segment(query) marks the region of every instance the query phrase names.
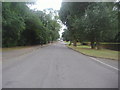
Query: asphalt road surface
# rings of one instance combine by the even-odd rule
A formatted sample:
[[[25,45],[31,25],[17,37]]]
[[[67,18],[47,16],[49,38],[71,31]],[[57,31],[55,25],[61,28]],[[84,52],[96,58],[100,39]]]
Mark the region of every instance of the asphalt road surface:
[[[7,60],[3,60],[2,73],[3,77],[1,78],[3,79],[2,86],[4,88],[118,88],[118,70],[115,69],[103,64],[98,62],[87,56],[81,54],[70,49],[65,46],[63,42],[59,42],[36,50],[27,54],[17,57],[11,59],[11,58]]]

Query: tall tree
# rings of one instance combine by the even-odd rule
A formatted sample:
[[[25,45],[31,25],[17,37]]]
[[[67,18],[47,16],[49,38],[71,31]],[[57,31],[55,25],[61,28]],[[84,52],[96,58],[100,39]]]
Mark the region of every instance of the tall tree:
[[[62,20],[63,24],[65,24],[67,27],[69,31],[68,33],[71,33],[71,41],[74,41],[74,46],[76,46],[76,41],[80,41],[81,42],[86,41],[90,41],[91,43],[91,48],[95,48],[95,42],[97,46],[97,49],[100,49],[100,43],[101,41],[114,40],[115,36],[117,37],[116,34],[118,34],[118,17],[117,19],[118,13],[118,8],[113,1],[108,3],[104,2],[100,2],[82,3],[78,3],[70,2],[72,3],[66,2],[64,2],[61,7],[59,15],[60,15],[60,19]]]
[[[117,32],[117,28],[116,28],[117,23],[116,19],[117,21],[117,16],[116,11],[113,10],[114,4],[115,3],[94,3],[90,5],[89,6],[86,11],[86,28],[85,30],[87,31],[85,31],[87,35],[87,38],[91,41],[91,45],[93,49],[94,47],[94,42],[96,42],[97,48],[98,49],[100,49],[100,43],[98,43],[106,39],[114,38]]]
[[[55,10],[51,9],[48,11],[53,11],[48,13],[47,13],[43,11],[36,11],[29,9],[27,5],[30,3],[8,2],[5,3],[3,3],[2,13],[3,13],[2,21],[3,27],[3,47],[8,47],[21,45],[21,46],[25,45],[29,45],[44,44],[51,42],[49,41],[54,41],[58,39],[59,37],[59,33],[58,33],[60,29],[61,28],[57,17],[58,17]]]
[[[77,3],[79,2],[63,2],[62,5],[62,7],[61,7],[59,15],[60,15],[60,18],[64,25],[65,23],[66,27],[67,25],[68,31],[69,29],[72,34],[71,35],[71,41],[73,41],[75,47],[76,45],[76,43],[78,38],[76,34],[78,33],[77,30],[78,32],[77,28],[76,28],[74,23],[76,22],[76,19],[80,18],[79,19],[85,14],[85,10],[89,4],[88,2],[84,2],[80,3],[81,2]]]

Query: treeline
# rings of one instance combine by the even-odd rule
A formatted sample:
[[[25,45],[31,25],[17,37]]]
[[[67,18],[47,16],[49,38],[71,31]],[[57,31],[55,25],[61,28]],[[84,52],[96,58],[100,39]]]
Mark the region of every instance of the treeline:
[[[97,49],[100,49],[100,42],[120,42],[120,30],[118,28],[118,24],[120,25],[119,21],[118,23],[119,17],[118,19],[118,14],[120,10],[119,9],[120,4],[119,3],[109,2],[110,3],[106,2],[63,2],[59,13],[61,21],[63,22],[63,24],[67,26],[67,29],[64,30],[63,35],[62,35],[64,40],[72,42],[70,44],[70,46],[73,41],[73,44],[75,47],[77,42],[81,42],[82,43],[88,41],[86,42],[91,42],[91,48],[93,48],[97,47]]]
[[[44,44],[57,40],[59,37],[59,33],[58,33],[61,26],[60,25],[58,22],[58,18],[57,14],[58,12],[52,9],[47,9],[43,11],[37,11],[29,9],[28,4],[33,4],[33,3],[9,2],[6,2],[2,3],[2,46],[5,47],[22,46],[29,45]]]

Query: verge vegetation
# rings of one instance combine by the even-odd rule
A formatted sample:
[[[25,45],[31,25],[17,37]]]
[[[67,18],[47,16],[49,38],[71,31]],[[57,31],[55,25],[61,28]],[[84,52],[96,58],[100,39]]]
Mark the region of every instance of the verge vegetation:
[[[65,29],[62,35],[64,41],[70,41],[70,45],[69,43],[70,46],[72,42],[74,46],[77,46],[77,42],[83,43],[84,42],[90,42],[91,49],[101,49],[101,42],[108,42],[119,43],[120,41],[120,29],[118,29],[118,26],[120,26],[119,19],[120,12],[119,8],[120,4],[119,2],[63,2],[59,14],[61,20],[64,25],[66,25],[67,28]]]
[[[40,44],[41,45],[49,43],[55,41],[59,38],[59,33],[58,33],[61,27],[59,23],[59,18],[57,14],[58,12],[57,10],[53,10],[52,8],[45,9],[44,11],[35,10],[31,10],[28,6],[34,3],[24,2],[3,2],[2,5],[2,47],[8,47],[25,46],[36,45]]]
[[[71,46],[67,44],[69,44],[67,41],[67,43],[65,42],[67,45],[67,47],[68,47],[83,54],[95,57],[99,58],[103,58],[115,60],[118,60],[118,53],[120,52],[116,51],[107,49],[95,50],[97,49],[91,49],[91,47],[87,45],[79,45],[78,43],[76,47],[72,45]]]

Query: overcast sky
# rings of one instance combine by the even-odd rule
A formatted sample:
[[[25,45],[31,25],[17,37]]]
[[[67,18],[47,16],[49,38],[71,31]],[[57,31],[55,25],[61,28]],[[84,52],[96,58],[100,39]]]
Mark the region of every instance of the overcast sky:
[[[42,10],[46,8],[53,8],[55,10],[60,10],[62,0],[36,0],[36,3],[32,6],[31,7],[32,9],[36,8],[38,10]]]

